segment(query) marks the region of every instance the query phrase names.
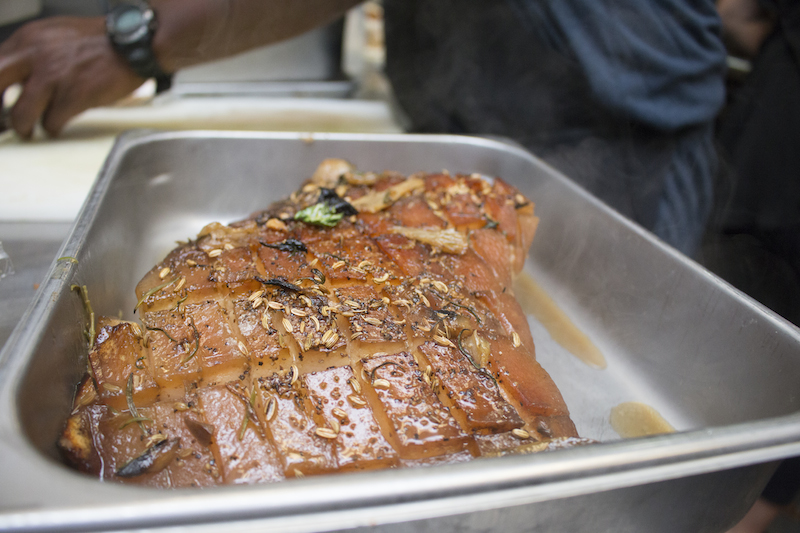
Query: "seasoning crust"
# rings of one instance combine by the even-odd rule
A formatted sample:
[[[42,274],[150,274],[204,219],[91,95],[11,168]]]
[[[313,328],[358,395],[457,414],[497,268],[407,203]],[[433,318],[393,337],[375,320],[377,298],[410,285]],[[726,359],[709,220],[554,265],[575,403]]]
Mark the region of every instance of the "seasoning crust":
[[[521,270],[538,223],[533,203],[499,178],[441,173],[360,172],[344,160],[326,160],[296,193],[241,221],[228,225],[209,223],[194,240],[182,243],[150,270],[136,287],[138,323],[101,317],[91,328],[88,367],[58,445],[69,464],[100,479],[163,487],[202,487],[220,484],[259,483],[334,472],[453,463],[481,457],[537,452],[580,442],[560,392],[535,357],[535,349],[526,318],[512,292],[511,279]]]

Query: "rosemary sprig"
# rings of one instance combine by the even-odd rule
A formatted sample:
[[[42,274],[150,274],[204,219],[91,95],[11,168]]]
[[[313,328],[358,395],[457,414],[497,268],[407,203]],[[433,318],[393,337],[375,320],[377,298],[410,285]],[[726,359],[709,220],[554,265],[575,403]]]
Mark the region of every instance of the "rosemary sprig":
[[[471,354],[468,353],[464,348],[462,344],[462,336],[465,331],[472,331],[465,328],[458,333],[457,339],[457,345],[462,354],[463,354],[476,370],[481,370],[481,368],[475,361]]]
[[[245,410],[243,420],[238,433],[237,437],[239,441],[243,440],[244,435],[249,421],[249,412],[246,408]]]
[[[374,382],[375,378],[375,374],[378,369],[382,367],[387,365],[391,365],[400,366],[399,364],[393,361],[385,361],[374,368],[370,373],[370,382]]]
[[[474,359],[464,348],[462,344],[462,336],[465,331],[472,331],[465,328],[458,333],[457,339],[457,346],[461,352],[473,366],[478,372],[491,379],[495,385],[499,388],[499,385],[495,377],[489,371],[482,367],[477,364]]]
[[[175,282],[179,280],[181,276],[178,276],[155,287],[146,292],[139,300],[134,308],[134,312],[151,296]]]
[[[178,300],[175,308],[174,309],[179,312],[181,312],[180,308],[181,304],[182,304],[188,299],[189,295],[187,294],[182,298]]]
[[[84,307],[89,316],[88,326],[84,331],[84,333],[87,338],[88,349],[90,353],[94,346],[95,338],[95,315],[88,296],[88,290],[85,285],[71,285],[70,289],[78,292],[82,299]],[[87,355],[87,372],[91,379],[96,391],[99,391],[99,384],[93,369],[90,358]]]
[[[78,285],[74,284],[69,288],[78,292],[82,299],[85,309],[89,316],[88,329],[85,331],[88,338],[88,343],[90,351],[94,347],[95,337],[95,314],[92,308],[91,302],[90,302],[86,285]]]
[[[146,327],[147,330],[153,331],[157,331],[161,332],[166,335],[169,340],[174,343],[175,343],[179,342],[173,338],[167,331],[161,328],[155,327]]]
[[[142,419],[147,417],[140,417],[137,411],[135,404],[133,400],[133,372],[131,372],[127,380],[126,389],[126,400],[128,407],[130,413],[132,418],[131,421],[135,419],[144,435],[145,431]]]
[[[284,277],[276,277],[268,279],[263,278],[259,276],[254,276],[255,280],[265,285],[275,286],[291,292],[298,292],[302,293],[304,289],[297,285],[287,281]]]
[[[181,362],[181,366],[186,363],[192,359],[196,354],[199,349],[200,340],[200,336],[193,319],[190,319],[190,324],[193,330],[195,337],[195,347],[191,354]]]
[[[476,320],[479,326],[481,323],[481,319],[477,314],[471,307],[462,305],[455,302],[447,298],[443,298],[449,304],[466,311],[470,313]]]
[[[123,429],[129,425],[133,423],[138,423],[141,427],[143,422],[152,422],[152,419],[148,417],[136,416],[138,417],[131,417],[121,424],[119,429]]]
[[[252,388],[249,399],[242,394],[238,388],[229,384],[227,388],[244,403],[245,410],[243,420],[238,433],[238,440],[242,440],[244,436],[248,423],[252,421],[255,424],[257,424],[258,430],[262,437],[264,436],[263,430],[258,424],[258,418],[255,411],[256,393],[256,387]]]
[[[325,275],[319,270],[315,268],[311,269],[312,276],[308,277],[302,277],[295,280],[295,284],[298,284],[302,281],[309,281],[315,285],[320,286],[324,284],[326,280]],[[324,287],[320,287],[318,288],[325,289]]]
[[[293,238],[289,238],[282,242],[278,243],[267,243],[262,241],[258,241],[261,245],[281,251],[291,253],[308,252],[307,247],[300,241]]]

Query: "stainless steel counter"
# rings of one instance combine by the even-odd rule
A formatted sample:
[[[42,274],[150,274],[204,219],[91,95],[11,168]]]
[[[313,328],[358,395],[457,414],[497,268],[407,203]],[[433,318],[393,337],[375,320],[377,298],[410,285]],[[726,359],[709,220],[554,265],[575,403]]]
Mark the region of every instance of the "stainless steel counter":
[[[23,315],[35,295],[37,287],[43,280],[52,262],[55,258],[71,226],[69,222],[0,222],[0,240],[4,249],[11,259],[15,272],[0,279],[0,350],[4,346],[12,331]]]

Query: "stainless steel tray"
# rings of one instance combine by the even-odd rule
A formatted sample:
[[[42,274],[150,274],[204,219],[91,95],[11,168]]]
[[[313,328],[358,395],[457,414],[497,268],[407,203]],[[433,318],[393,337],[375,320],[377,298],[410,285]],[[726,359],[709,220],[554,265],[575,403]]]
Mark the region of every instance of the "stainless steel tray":
[[[79,261],[55,260],[48,278],[0,356],[0,529],[74,530],[193,527],[199,529],[301,531],[376,528],[388,531],[723,531],[746,511],[774,469],[774,460],[800,453],[800,341],[798,330],[622,218],[525,151],[491,140],[451,136],[301,134],[192,132],[162,133],[132,132],[118,140],[59,256],[72,256]],[[291,192],[324,157],[346,157],[362,169],[411,171],[443,169],[502,176],[534,199],[541,222],[527,267],[573,320],[603,351],[609,363],[604,371],[591,368],[564,352],[532,318],[538,356],[562,390],[581,434],[606,443],[530,456],[478,460],[461,465],[304,478],[272,485],[165,491],[98,482],[61,465],[55,446],[77,382],[85,368],[84,311],[71,283],[86,284],[97,314],[132,316],[135,282],[179,240],[195,234],[207,221],[233,221]],[[631,400],[651,404],[680,431],[674,434],[624,441],[616,439],[608,424],[609,411],[615,404]]]

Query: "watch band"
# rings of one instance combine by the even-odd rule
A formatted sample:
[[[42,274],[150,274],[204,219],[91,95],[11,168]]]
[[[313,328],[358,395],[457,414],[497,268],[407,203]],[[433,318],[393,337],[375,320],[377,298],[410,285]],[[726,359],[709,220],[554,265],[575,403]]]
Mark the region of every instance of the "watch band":
[[[108,13],[106,20],[108,37],[114,50],[125,59],[128,64],[136,74],[145,79],[154,78],[157,84],[157,93],[167,89],[171,86],[171,76],[163,71],[159,65],[152,48],[153,37],[157,27],[157,20],[154,12],[147,3],[137,0],[129,0],[118,5]],[[136,11],[140,19],[135,26],[122,29],[118,27],[118,22],[127,12]]]
[[[161,92],[168,89],[171,86],[172,76],[163,72],[159,66],[150,46],[141,46],[129,49],[125,57],[128,63],[137,74],[145,79],[154,78],[157,84],[157,92]]]

